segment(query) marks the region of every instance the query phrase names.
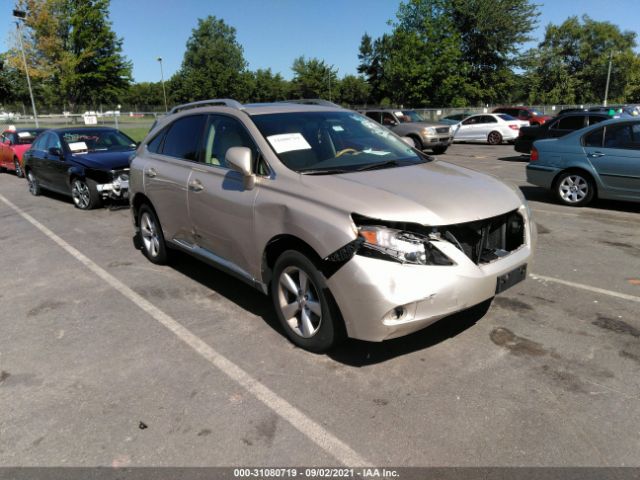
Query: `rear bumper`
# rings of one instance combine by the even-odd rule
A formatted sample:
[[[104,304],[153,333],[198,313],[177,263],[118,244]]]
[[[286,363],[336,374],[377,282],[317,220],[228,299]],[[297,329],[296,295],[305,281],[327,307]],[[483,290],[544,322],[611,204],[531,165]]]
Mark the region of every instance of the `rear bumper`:
[[[514,150],[520,153],[529,154],[531,153],[532,146],[534,142],[530,139],[519,137],[515,140],[514,149]]]
[[[552,189],[553,180],[558,173],[559,169],[552,167],[542,166],[529,163],[526,168],[526,174],[527,182],[548,189]]]
[[[456,263],[451,266],[423,266],[403,264],[357,255],[329,278],[328,285],[340,309],[349,337],[370,341],[381,341],[402,336],[422,329],[444,317],[471,307],[493,297],[496,293],[497,277],[530,262],[535,242],[535,225],[527,220],[525,243],[518,249],[507,256],[488,264],[477,265],[453,245],[447,242],[437,242],[437,247]]]

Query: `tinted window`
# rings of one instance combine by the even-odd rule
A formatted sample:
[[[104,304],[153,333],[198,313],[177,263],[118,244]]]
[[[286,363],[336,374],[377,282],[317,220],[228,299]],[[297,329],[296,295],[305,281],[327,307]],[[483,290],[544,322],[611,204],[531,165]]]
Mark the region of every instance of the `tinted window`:
[[[580,115],[575,116],[570,116],[560,119],[553,127],[553,129],[568,130],[572,131],[577,130],[584,127],[584,116]]]
[[[506,114],[498,114],[500,115],[496,115],[503,120],[508,121],[510,121],[517,120],[517,119],[510,115]]]
[[[31,144],[41,131],[41,130],[24,130],[12,135],[12,141],[16,144]]]
[[[366,112],[366,116],[376,121],[376,122],[381,123],[381,117],[380,112]]]
[[[468,118],[461,123],[464,125],[471,125],[479,123],[479,119],[482,117],[474,116]]]
[[[162,130],[147,144],[147,148],[149,152],[156,153],[160,153],[160,148],[163,140],[166,133],[166,128]]]
[[[584,146],[595,147],[602,147],[603,128],[599,128],[589,134],[583,138],[583,142]]]
[[[382,116],[382,124],[385,125],[393,125],[397,124],[397,121],[391,113],[385,112],[384,112]]]
[[[479,123],[485,124],[490,123],[497,123],[497,119],[492,116],[486,115],[479,117],[480,118],[478,122]]]
[[[604,145],[605,148],[636,149],[640,146],[640,129],[638,125],[624,124],[626,125],[619,125],[609,126],[605,128]]]
[[[595,115],[591,115],[588,117],[589,123],[589,125],[593,125],[597,123],[601,122],[608,119],[607,117]]]
[[[195,115],[178,119],[170,126],[165,138],[162,153],[166,155],[194,161],[198,159],[198,154],[201,140],[206,120],[205,115]]]
[[[254,161],[257,156],[257,147],[244,127],[236,120],[232,118],[224,116],[212,115],[210,117],[203,147],[204,152],[203,161],[208,164],[230,168],[225,159],[228,148],[233,147],[249,147],[252,151]]]
[[[136,146],[135,141],[118,130],[112,129],[97,129],[87,128],[89,129],[66,130],[61,133],[62,138],[71,152],[93,151],[98,152],[105,152],[133,150]]]

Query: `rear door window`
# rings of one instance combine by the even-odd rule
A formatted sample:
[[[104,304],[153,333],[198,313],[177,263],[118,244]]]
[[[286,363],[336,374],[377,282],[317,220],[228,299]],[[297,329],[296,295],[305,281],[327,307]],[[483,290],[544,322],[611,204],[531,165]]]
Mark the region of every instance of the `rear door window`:
[[[192,161],[197,161],[199,156],[199,152],[206,119],[206,115],[194,115],[181,118],[172,123],[166,135],[162,149],[162,154],[165,155]]]
[[[581,115],[574,116],[568,116],[559,120],[553,127],[555,129],[572,131],[577,130],[584,127],[585,117]]]
[[[589,125],[593,125],[597,123],[601,122],[608,119],[609,118],[601,115],[589,115],[588,118]]]
[[[636,127],[635,132],[631,124],[626,124],[622,125],[611,125],[606,127],[604,138],[604,148],[631,149],[637,149],[640,142],[640,131]]]
[[[586,135],[583,139],[583,145],[587,147],[595,147],[597,148],[602,147],[602,143],[604,130],[603,128],[599,128]]]

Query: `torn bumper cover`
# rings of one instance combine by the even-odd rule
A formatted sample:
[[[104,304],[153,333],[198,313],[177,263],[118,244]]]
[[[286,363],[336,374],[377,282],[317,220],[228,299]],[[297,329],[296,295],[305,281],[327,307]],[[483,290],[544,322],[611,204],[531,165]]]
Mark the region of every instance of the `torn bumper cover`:
[[[109,183],[97,184],[97,189],[103,198],[110,198],[115,200],[122,199],[128,199],[129,193],[129,175],[127,170],[123,172],[113,172],[113,180]]]
[[[473,306],[491,298],[496,294],[498,278],[526,265],[531,259],[535,234],[525,206],[516,211],[478,222],[433,228],[426,238],[430,248],[438,251],[437,256],[425,249],[426,257],[416,257],[413,251],[403,253],[410,261],[392,260],[385,258],[383,248],[373,248],[366,242],[360,241],[356,253],[328,278],[328,285],[342,313],[349,337],[371,341],[380,341],[405,335],[421,329],[444,317]],[[398,249],[413,250],[400,243]],[[404,225],[412,233],[417,229]]]

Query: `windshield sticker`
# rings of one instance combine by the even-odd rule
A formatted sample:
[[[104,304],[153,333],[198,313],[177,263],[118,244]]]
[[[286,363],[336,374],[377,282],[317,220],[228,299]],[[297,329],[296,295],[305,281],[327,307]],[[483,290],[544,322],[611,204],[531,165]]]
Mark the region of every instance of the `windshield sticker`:
[[[88,150],[86,143],[81,141],[82,142],[73,142],[68,144],[69,147],[72,152],[77,152],[85,150]]]
[[[339,125],[335,125],[331,127],[333,128],[332,129],[337,132],[343,132],[344,130],[345,129],[341,126]]]
[[[364,150],[361,152],[368,154],[379,156],[383,156],[391,154],[391,152],[387,151],[376,150],[372,150],[371,148]]]
[[[289,133],[287,134],[280,134],[268,136],[267,138],[270,143],[278,154],[297,150],[307,150],[312,148],[300,133]]]
[[[17,134],[19,138],[28,138],[34,136],[30,133],[32,132],[18,132]]]
[[[396,116],[401,117],[405,116],[404,115],[404,113],[400,111],[395,111],[397,112],[394,112]]]

